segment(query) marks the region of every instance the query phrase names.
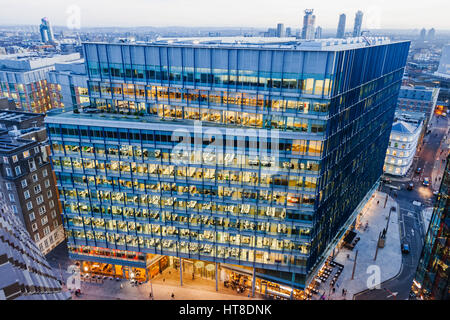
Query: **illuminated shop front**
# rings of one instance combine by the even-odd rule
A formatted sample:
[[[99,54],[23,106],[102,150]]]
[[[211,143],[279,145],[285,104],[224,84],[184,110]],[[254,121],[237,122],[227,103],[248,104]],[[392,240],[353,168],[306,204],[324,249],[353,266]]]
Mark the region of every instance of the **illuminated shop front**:
[[[81,274],[93,275],[123,279],[135,280],[144,282],[156,276],[168,267],[168,257],[150,254],[145,254],[128,251],[118,250],[111,250],[103,248],[99,248],[86,246],[75,246],[69,245],[69,255],[74,259],[81,258],[77,260],[80,267]]]

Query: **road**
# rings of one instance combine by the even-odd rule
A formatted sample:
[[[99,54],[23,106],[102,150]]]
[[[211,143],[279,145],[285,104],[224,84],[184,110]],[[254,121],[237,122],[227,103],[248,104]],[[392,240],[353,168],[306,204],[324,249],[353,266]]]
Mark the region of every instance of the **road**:
[[[441,147],[447,149],[446,145],[442,143],[444,136],[448,134],[448,118],[433,119],[431,133],[425,136],[423,144],[417,153],[418,158],[413,165],[413,172],[417,168],[422,168],[422,174],[413,174],[412,180],[403,179],[393,180],[391,183],[382,185],[382,191],[389,193],[398,203],[400,207],[400,213],[399,218],[401,239],[402,243],[407,243],[410,248],[410,254],[403,254],[401,270],[397,276],[382,283],[380,289],[368,290],[354,296],[354,300],[404,300],[409,298],[410,290],[420,257],[425,235],[424,224],[422,220],[421,211],[426,207],[432,207],[436,198],[433,194],[432,186],[428,187],[423,186],[423,179],[426,177],[433,178],[433,187],[437,190],[440,183],[439,177],[442,177],[443,170],[440,170],[446,165],[441,160]],[[410,181],[414,183],[414,190],[409,190],[406,189]],[[412,203],[415,201],[420,202],[422,206],[417,206]]]

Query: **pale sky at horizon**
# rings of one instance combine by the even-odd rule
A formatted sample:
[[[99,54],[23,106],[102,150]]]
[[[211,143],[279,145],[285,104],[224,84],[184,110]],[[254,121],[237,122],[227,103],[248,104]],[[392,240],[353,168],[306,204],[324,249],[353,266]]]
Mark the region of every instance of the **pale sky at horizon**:
[[[162,27],[173,26],[210,27],[255,27],[260,28],[275,27],[277,23],[283,23],[287,27],[300,28],[305,8],[313,8],[316,16],[316,25],[325,28],[337,28],[339,15],[344,12],[347,16],[346,29],[352,29],[356,10],[364,11],[363,29],[415,29],[430,28],[450,30],[450,0],[341,0],[337,1],[327,0],[228,0],[224,1],[214,0],[124,0],[119,1],[109,0],[24,0],[18,1],[0,0],[0,25],[20,25],[24,24],[39,25],[41,18],[47,16],[54,26],[66,26],[73,16],[68,10],[74,5],[80,9],[80,27],[109,27],[114,26],[123,27],[146,26]]]

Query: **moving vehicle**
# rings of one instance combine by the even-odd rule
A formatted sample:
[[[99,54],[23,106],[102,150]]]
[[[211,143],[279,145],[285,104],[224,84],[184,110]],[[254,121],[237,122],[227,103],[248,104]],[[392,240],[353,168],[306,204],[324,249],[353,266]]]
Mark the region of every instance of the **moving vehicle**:
[[[424,177],[423,184],[425,186],[429,186],[430,185],[430,181],[428,177],[426,177],[425,179]]]
[[[419,167],[418,167],[415,172],[416,174],[420,174],[422,171],[423,170]]]
[[[408,254],[410,252],[409,245],[405,243],[403,243],[401,247],[401,250],[403,254]]]
[[[411,182],[410,182],[407,187],[407,190],[413,190],[414,188],[414,184]]]
[[[391,179],[387,177],[383,177],[382,176],[381,181],[385,183],[390,183],[391,181]]]

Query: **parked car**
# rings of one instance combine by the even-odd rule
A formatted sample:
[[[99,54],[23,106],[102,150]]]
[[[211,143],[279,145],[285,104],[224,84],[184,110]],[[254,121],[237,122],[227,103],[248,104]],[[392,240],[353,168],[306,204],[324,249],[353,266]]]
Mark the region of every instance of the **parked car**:
[[[414,188],[414,184],[411,182],[410,182],[407,187],[407,190],[413,190]]]
[[[409,245],[405,243],[403,243],[401,247],[401,250],[403,254],[408,254],[410,252]]]
[[[390,183],[391,181],[391,179],[387,177],[383,177],[382,176],[381,181],[385,183]]]
[[[435,196],[439,194],[439,191],[437,190],[433,192],[433,196],[434,194]]]
[[[416,174],[420,174],[422,171],[423,170],[419,167],[418,167],[415,172]]]
[[[430,185],[430,181],[428,177],[426,177],[425,179],[424,177],[423,184],[425,186],[429,186]]]

